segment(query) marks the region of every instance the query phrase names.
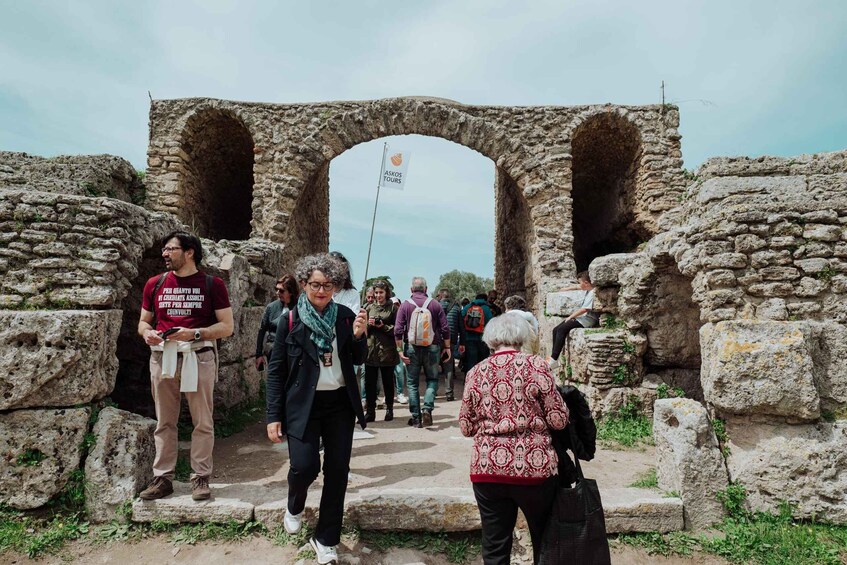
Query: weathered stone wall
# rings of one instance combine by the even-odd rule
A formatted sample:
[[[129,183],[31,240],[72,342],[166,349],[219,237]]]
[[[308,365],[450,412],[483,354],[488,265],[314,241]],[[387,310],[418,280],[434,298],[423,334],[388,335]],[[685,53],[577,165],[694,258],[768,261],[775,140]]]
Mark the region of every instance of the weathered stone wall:
[[[189,171],[203,168],[204,152],[196,148],[197,135],[210,120],[237,120],[253,141],[252,235],[285,244],[287,261],[293,260],[307,248],[327,240],[328,207],[324,204],[325,174],[331,159],[357,144],[390,135],[419,134],[440,137],[467,146],[490,158],[505,178],[497,183],[504,194],[497,197],[500,210],[517,202],[526,210],[525,220],[509,234],[523,245],[525,273],[517,277],[508,244],[496,247],[505,252],[496,259],[495,279],[502,295],[522,291],[539,307],[547,292],[575,276],[572,225],[572,144],[584,136],[591,137],[587,146],[626,146],[627,151],[609,151],[607,161],[624,158],[623,172],[614,179],[622,184],[612,191],[626,204],[613,215],[622,226],[637,226],[639,238],[654,234],[660,213],[673,207],[684,186],[676,108],[659,106],[501,107],[467,106],[443,99],[399,98],[373,101],[280,105],[204,99],[163,100],[152,103],[147,182],[155,209],[172,212],[190,224],[185,205],[199,188],[197,175]],[[613,123],[598,134],[595,123]]]
[[[142,181],[132,165],[124,159],[110,155],[74,156],[61,156],[50,158],[29,155],[25,153],[0,151],[0,189],[19,189],[25,187],[32,190],[90,197],[104,196],[138,204],[143,204],[146,192]]]

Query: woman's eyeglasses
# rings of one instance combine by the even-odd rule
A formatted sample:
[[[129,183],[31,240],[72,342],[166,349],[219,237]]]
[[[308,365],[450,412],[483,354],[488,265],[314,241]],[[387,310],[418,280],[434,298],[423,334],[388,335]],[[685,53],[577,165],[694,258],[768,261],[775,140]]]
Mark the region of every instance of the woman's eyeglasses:
[[[312,281],[314,282],[307,282],[307,284],[311,290],[316,291],[322,289],[327,292],[332,291],[336,285],[332,282],[321,283]]]

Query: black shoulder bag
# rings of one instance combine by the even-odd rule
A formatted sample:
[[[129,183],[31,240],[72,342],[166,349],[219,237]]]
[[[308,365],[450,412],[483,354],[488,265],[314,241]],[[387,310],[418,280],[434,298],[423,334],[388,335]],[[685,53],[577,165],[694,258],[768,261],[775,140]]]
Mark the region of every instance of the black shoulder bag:
[[[566,563],[585,565],[607,565],[611,563],[604,516],[600,494],[596,481],[584,477],[578,457],[574,456],[574,460],[576,467],[578,479],[573,488],[558,488],[552,511],[542,537],[539,565],[558,565]],[[576,445],[574,426],[570,426],[571,445]]]

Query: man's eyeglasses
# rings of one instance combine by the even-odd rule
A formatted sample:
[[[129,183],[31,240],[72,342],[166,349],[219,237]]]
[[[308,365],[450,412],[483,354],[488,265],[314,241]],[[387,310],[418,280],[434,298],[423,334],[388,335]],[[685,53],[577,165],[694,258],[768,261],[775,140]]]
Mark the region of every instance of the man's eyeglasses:
[[[336,285],[332,282],[321,283],[312,281],[314,282],[307,282],[307,284],[311,290],[316,291],[322,289],[328,292],[333,290]]]
[[[164,254],[169,254],[175,251],[182,250],[183,248],[176,246],[166,246],[161,249],[161,253]]]

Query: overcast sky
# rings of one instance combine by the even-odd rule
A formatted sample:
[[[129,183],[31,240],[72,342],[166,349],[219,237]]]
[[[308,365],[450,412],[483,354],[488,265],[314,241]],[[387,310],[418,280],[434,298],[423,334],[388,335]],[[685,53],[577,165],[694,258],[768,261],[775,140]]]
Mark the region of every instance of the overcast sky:
[[[0,0],[0,148],[41,155],[110,153],[124,157],[143,170],[148,136],[148,90],[158,99],[202,96],[265,102],[300,102],[380,98],[408,95],[446,97],[463,103],[502,105],[647,104],[661,102],[660,82],[665,80],[667,100],[680,106],[685,167],[695,168],[710,156],[814,153],[847,148],[847,2],[839,0],[805,2],[767,1],[520,2],[492,0],[472,2],[210,2],[58,2]],[[440,139],[406,136],[389,142],[413,152],[406,192],[382,191],[370,274],[388,274],[404,288],[412,274],[424,274],[434,284],[441,273],[455,268],[493,275],[493,162],[471,150]],[[357,146],[334,160],[331,166],[331,247],[342,250],[352,261],[357,283],[362,278],[383,139]]]

